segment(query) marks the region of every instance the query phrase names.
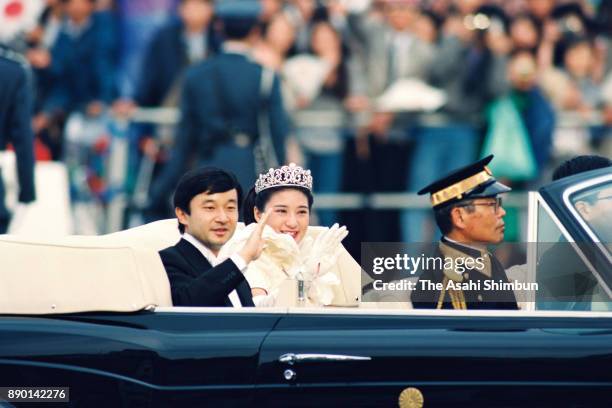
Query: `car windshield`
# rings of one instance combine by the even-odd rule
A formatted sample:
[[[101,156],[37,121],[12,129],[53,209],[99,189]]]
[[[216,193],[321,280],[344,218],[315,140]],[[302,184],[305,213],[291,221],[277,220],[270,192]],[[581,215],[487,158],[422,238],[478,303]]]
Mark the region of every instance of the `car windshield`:
[[[591,249],[589,244],[572,243],[562,232],[559,225],[541,205],[538,209],[537,236],[538,243],[533,247],[536,251],[536,279],[538,283],[538,289],[536,293],[536,310],[596,311],[607,311],[612,310],[612,304],[604,288],[593,273],[593,269],[585,263],[580,253],[588,255]]]

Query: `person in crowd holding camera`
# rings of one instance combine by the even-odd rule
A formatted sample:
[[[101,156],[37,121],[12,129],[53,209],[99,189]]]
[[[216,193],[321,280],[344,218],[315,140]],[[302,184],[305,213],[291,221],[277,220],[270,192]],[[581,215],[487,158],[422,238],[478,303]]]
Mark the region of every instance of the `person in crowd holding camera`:
[[[252,289],[255,306],[293,306],[302,301],[305,306],[358,306],[360,298],[360,266],[348,253],[340,243],[348,234],[346,227],[335,224],[330,228],[309,226],[313,197],[312,193],[313,181],[310,171],[292,163],[261,174],[247,196],[243,208],[243,216],[246,226],[244,230],[238,232],[223,250],[230,253],[241,247],[249,238],[261,223],[265,213],[270,213],[263,234],[265,248],[258,260],[249,264],[245,276]]]

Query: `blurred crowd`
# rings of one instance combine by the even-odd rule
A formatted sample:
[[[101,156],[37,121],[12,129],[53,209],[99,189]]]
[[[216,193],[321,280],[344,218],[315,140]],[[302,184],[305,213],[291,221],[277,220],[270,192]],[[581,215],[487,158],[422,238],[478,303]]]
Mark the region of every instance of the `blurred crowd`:
[[[258,36],[250,55],[257,62],[276,71],[283,80],[283,102],[292,125],[287,137],[287,160],[302,163],[313,171],[316,192],[416,192],[426,184],[486,153],[496,153],[497,167],[492,170],[518,190],[531,188],[549,177],[549,169],[568,155],[595,153],[612,156],[612,58],[612,1],[602,0],[262,0]],[[9,45],[27,59],[34,72],[36,103],[33,119],[38,159],[69,160],[70,129],[90,128],[102,117],[130,119],[138,107],[178,107],[184,70],[221,51],[224,37],[214,10],[223,0],[49,0],[36,28]],[[356,241],[426,240],[428,216],[424,211],[339,212],[328,210],[317,213],[322,224],[329,224],[343,216]],[[173,128],[167,124],[139,124],[127,131],[130,149],[124,184],[131,195],[137,187],[143,157],[160,169],[172,148]],[[94,156],[111,150],[107,131],[88,139]],[[101,191],[105,169],[85,174],[88,188]],[[76,114],[82,127],[69,127]]]

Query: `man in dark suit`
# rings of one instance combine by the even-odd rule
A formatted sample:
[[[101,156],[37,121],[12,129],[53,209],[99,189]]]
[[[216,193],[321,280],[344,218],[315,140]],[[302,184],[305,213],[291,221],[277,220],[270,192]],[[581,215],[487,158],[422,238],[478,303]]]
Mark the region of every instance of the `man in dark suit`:
[[[67,17],[51,50],[51,60],[48,68],[53,82],[49,95],[43,103],[44,113],[48,115],[57,112],[69,113],[76,109],[83,110],[91,114],[99,114],[103,104],[109,105],[116,96],[115,79],[116,30],[111,12],[95,12],[96,2],[92,0],[66,0]]]
[[[37,112],[33,122],[36,135],[50,150],[53,160],[60,160],[64,154],[64,143],[63,130],[66,118],[75,111],[85,112],[88,116],[96,117],[103,113],[105,106],[109,106],[116,96],[116,82],[115,78],[117,43],[117,34],[113,14],[110,10],[96,11],[97,4],[96,0],[62,0],[65,17],[62,21],[56,38],[50,50],[38,49],[28,55],[38,70],[37,74],[42,82],[42,90],[36,108]]]
[[[20,203],[28,203],[35,200],[33,135],[31,125],[31,92],[25,69],[15,61],[0,57],[0,150],[4,150],[9,142],[15,151],[16,155],[17,174],[20,188],[18,199]],[[4,185],[0,172],[0,234],[5,233],[8,229],[10,214],[4,203]]]
[[[135,98],[136,103],[141,106],[147,106],[174,105],[174,99],[178,97],[182,75],[187,67],[217,53],[219,46],[217,37],[210,24],[213,14],[213,0],[181,0],[179,7],[179,20],[170,22],[156,33],[149,44],[142,66],[139,84]]]
[[[487,245],[501,243],[504,237],[504,224],[503,217],[505,213],[498,195],[510,191],[510,188],[497,181],[486,166],[492,159],[492,155],[456,171],[422,189],[419,194],[430,193],[436,221],[443,235],[441,241],[430,257],[443,262],[434,262],[426,268],[422,268],[416,288],[412,293],[411,300],[414,308],[459,309],[518,309],[514,292],[505,286],[509,281],[502,265],[493,255],[488,252]],[[494,282],[497,286],[487,286]]]
[[[149,199],[151,210],[165,203],[171,189],[180,175],[194,158],[196,165],[221,166],[235,173],[243,189],[252,186],[256,179],[254,144],[263,136],[271,144],[278,163],[284,162],[284,140],[288,130],[288,123],[282,102],[279,77],[255,62],[251,56],[251,48],[259,39],[258,14],[249,9],[249,1],[227,3],[235,6],[225,11],[219,8],[226,3],[220,4],[216,11],[222,16],[225,39],[221,53],[193,66],[186,72],[181,105],[181,119],[168,163],[151,189]],[[266,82],[270,84],[268,91],[264,91]],[[269,133],[263,129],[269,127]]]
[[[234,175],[214,167],[208,167],[187,172],[179,182],[174,195],[174,204],[182,239],[175,245],[159,252],[170,281],[173,304],[177,306],[231,306],[235,307],[254,306],[250,287],[242,274],[249,263],[260,255],[263,245],[261,236],[267,215],[259,222],[259,227],[255,230],[241,250],[224,260],[218,258],[220,249],[232,236],[236,228],[242,191]]]

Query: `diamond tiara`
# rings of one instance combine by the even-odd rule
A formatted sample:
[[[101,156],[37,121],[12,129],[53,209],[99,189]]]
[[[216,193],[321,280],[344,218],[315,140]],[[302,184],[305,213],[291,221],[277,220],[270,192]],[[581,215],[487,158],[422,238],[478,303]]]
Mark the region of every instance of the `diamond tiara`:
[[[255,192],[259,193],[264,190],[275,187],[301,187],[312,191],[313,178],[312,178],[310,170],[306,170],[294,163],[292,163],[275,169],[271,167],[268,172],[260,175],[255,184]]]

